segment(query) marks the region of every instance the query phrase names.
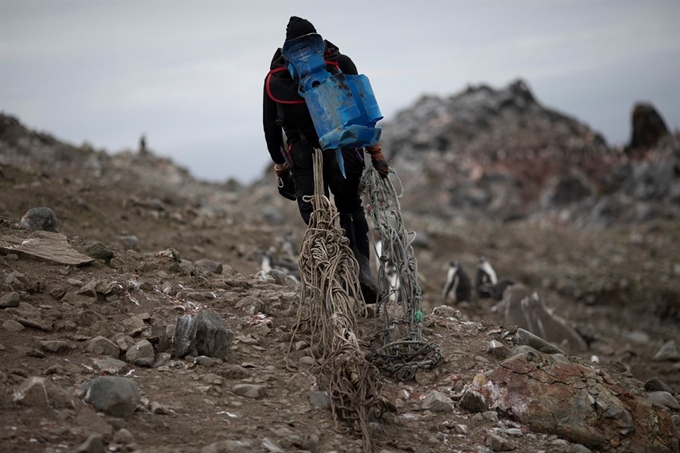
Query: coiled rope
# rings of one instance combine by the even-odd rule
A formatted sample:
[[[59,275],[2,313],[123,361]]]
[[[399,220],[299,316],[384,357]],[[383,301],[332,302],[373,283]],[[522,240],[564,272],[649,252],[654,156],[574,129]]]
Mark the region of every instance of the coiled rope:
[[[403,194],[403,185],[394,169],[390,169],[390,177],[382,179],[375,168],[369,167],[362,177],[360,188],[367,203],[367,209],[373,224],[374,230],[379,234],[382,245],[380,251],[376,250],[378,258],[378,282],[384,296],[377,302],[374,333],[371,339],[373,352],[372,361],[381,370],[392,375],[398,380],[404,381],[414,378],[418,369],[429,369],[437,365],[442,358],[438,345],[423,339],[422,324],[424,317],[422,309],[422,293],[418,281],[418,269],[412,246],[416,236],[414,232],[409,233],[405,228],[399,199]],[[401,191],[398,195],[391,178],[392,174],[399,183]]]
[[[296,327],[288,351],[289,355],[295,336],[300,330],[309,331],[311,338],[311,349],[317,363],[321,364],[318,377],[320,388],[327,390],[331,401],[331,408],[338,431],[343,432],[354,430],[362,435],[363,453],[369,453],[373,451],[368,422],[369,414],[379,417],[384,408],[380,395],[381,391],[380,371],[364,357],[355,333],[357,329],[356,314],[365,314],[366,310],[358,279],[359,267],[350,247],[349,241],[338,226],[338,213],[328,198],[324,195],[323,172],[323,156],[321,150],[314,150],[314,195],[305,197],[304,201],[311,202],[314,208],[302,244],[298,262],[301,274],[301,296]]]

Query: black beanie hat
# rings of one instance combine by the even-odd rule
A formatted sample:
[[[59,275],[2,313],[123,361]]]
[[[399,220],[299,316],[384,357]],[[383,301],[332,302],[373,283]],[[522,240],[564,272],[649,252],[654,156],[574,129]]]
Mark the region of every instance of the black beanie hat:
[[[289,21],[286,31],[286,41],[298,38],[305,35],[309,34],[316,33],[316,30],[312,23],[306,20],[296,16],[292,16]]]

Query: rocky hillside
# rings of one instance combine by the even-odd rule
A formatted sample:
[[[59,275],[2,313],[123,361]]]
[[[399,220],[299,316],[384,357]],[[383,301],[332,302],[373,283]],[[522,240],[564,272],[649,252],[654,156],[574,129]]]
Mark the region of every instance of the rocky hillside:
[[[389,154],[392,164],[409,187],[403,205],[420,212],[437,212],[448,218],[491,218],[499,220],[544,219],[587,225],[601,226],[613,223],[642,221],[654,218],[678,218],[680,183],[678,140],[671,137],[657,112],[651,107],[656,120],[645,126],[650,114],[638,109],[638,121],[645,131],[653,131],[649,140],[635,140],[635,149],[642,152],[630,153],[608,147],[601,135],[576,119],[543,106],[523,81],[517,81],[498,91],[487,86],[472,87],[448,98],[422,97],[411,107],[400,112],[392,122],[383,125],[383,147]]]
[[[315,346],[306,331],[294,335],[301,286],[279,270],[259,272],[263,250],[281,251],[289,239],[297,251],[305,230],[294,203],[277,195],[271,173],[251,187],[205,183],[153,152],[128,151],[116,154],[66,144],[48,134],[34,131],[7,114],[0,116],[0,309],[0,451],[49,453],[122,451],[150,453],[216,453],[227,452],[352,453],[362,451],[362,439],[349,423],[335,421]],[[617,225],[602,231],[521,220],[507,224],[469,218],[453,224],[445,209],[426,212],[410,204],[404,214],[408,229],[418,232],[415,246],[425,314],[422,325],[425,337],[439,346],[442,362],[403,383],[383,372],[378,383],[383,414],[373,413],[368,422],[375,453],[516,451],[529,453],[678,452],[680,377],[680,240],[677,220],[659,219],[638,225]],[[476,297],[456,303],[441,300],[449,262],[456,259],[473,278],[480,254],[502,275],[520,283],[501,303]],[[359,316],[355,332],[367,357],[376,325],[370,308],[366,317]],[[426,186],[413,179],[403,177],[407,195]],[[611,152],[593,135],[592,146],[601,146],[605,164]],[[413,151],[394,156],[394,166]],[[623,184],[612,192],[637,190]]]

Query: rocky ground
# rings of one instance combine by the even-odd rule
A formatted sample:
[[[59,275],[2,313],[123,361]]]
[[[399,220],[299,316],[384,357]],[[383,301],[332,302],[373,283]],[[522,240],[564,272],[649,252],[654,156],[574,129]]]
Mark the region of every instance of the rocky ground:
[[[163,452],[360,452],[361,438],[336,426],[305,335],[290,339],[297,317],[299,286],[289,279],[258,273],[260,252],[279,245],[286,235],[298,246],[304,232],[294,204],[278,196],[269,178],[250,188],[202,183],[155,154],[123,153],[116,156],[60,143],[47,135],[29,131],[5,118],[0,135],[0,353],[0,450],[16,452],[124,451]],[[434,217],[405,213],[408,228],[418,233],[415,249],[426,314],[424,335],[440,347],[443,360],[435,369],[419,371],[413,381],[399,382],[383,374],[383,395],[390,409],[370,423],[375,452],[585,452],[589,451],[678,452],[680,382],[680,230],[676,221],[664,220],[593,230],[529,220],[506,223]],[[472,277],[480,255],[486,256],[501,276],[511,276],[539,295],[544,304],[569,322],[588,343],[588,350],[563,353],[518,335],[490,300],[475,300],[442,307],[441,294],[449,261],[458,259]],[[20,228],[21,218],[30,208],[50,207],[59,219],[59,234]],[[190,335],[176,325],[202,312],[197,344],[187,346]],[[375,326],[371,316],[360,318],[358,336],[366,340]]]

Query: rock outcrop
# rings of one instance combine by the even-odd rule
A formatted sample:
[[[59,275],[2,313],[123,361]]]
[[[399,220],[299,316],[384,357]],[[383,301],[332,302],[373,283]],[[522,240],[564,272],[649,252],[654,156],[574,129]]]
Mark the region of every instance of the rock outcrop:
[[[670,411],[618,386],[605,372],[596,370],[571,362],[561,355],[548,355],[529,351],[511,357],[503,362],[493,371],[477,375],[466,389],[461,403],[473,411],[495,410],[509,415],[536,431],[554,433],[568,440],[599,451],[620,452],[678,452],[678,430],[673,424]]]
[[[637,104],[633,114],[633,137],[627,151],[608,146],[600,134],[574,118],[546,107],[539,102],[524,81],[517,80],[501,90],[486,86],[470,87],[463,92],[446,98],[426,96],[398,114],[394,120],[383,125],[382,143],[390,164],[408,185],[402,204],[406,209],[445,217],[486,218],[504,221],[520,219],[546,219],[585,226],[605,227],[618,222],[637,222],[660,218],[680,218],[680,171],[678,165],[678,139],[670,135],[660,114],[649,104]]]
[[[670,135],[669,131],[663,118],[652,104],[646,103],[639,103],[634,106],[632,114],[632,133],[631,140],[627,147],[627,152],[630,153],[637,149],[648,149],[654,146],[662,139]]]

